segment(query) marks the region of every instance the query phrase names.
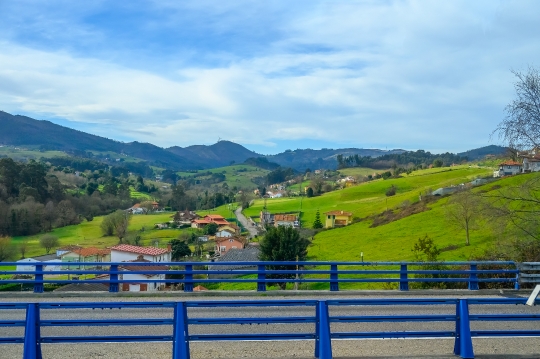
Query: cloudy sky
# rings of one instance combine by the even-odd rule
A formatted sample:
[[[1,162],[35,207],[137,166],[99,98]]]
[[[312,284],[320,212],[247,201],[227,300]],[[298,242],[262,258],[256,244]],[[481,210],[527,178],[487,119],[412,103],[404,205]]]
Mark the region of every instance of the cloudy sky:
[[[504,108],[514,97],[512,70],[526,70],[528,66],[540,67],[540,1],[530,1],[389,1],[316,1],[205,0],[183,1],[18,1],[0,0],[0,110],[51,121],[66,126],[117,140],[149,142],[164,147],[215,143],[219,138],[234,141],[263,154],[277,153],[286,149],[339,147],[424,149],[436,152],[448,151],[457,152],[500,142],[490,139],[490,134],[504,116]]]

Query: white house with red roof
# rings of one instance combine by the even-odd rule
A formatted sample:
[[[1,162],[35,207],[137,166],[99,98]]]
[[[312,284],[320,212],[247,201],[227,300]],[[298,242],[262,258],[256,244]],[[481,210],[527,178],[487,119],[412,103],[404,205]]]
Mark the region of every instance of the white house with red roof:
[[[145,291],[152,292],[161,290],[165,286],[165,282],[149,282],[146,280],[165,280],[166,273],[154,273],[157,271],[166,271],[170,268],[165,265],[142,265],[139,263],[152,263],[152,261],[144,259],[142,254],[140,255],[134,260],[129,261],[124,265],[118,267],[124,273],[121,274],[119,279],[124,280],[136,281],[138,282],[122,283],[121,290],[134,292]],[[143,274],[130,272],[140,272],[146,272]]]
[[[110,248],[111,252],[111,262],[135,261],[142,255],[142,259],[152,262],[170,262],[172,249],[169,244],[166,248],[151,247],[147,247],[137,246],[125,244],[120,244]]]
[[[518,174],[522,172],[522,163],[521,163],[514,161],[506,161],[504,162],[499,164],[499,170],[494,172],[494,177],[501,177],[510,175],[514,175]]]

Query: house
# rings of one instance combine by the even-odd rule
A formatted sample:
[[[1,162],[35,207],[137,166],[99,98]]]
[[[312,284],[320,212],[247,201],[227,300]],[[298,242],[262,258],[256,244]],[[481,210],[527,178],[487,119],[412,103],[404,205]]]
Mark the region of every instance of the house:
[[[61,270],[61,258],[54,254],[48,254],[50,255],[45,255],[22,259],[17,261],[16,272],[31,271],[35,271],[35,265],[23,265],[29,263],[44,262],[43,271],[57,271]]]
[[[325,224],[325,228],[333,228],[348,225],[352,223],[352,219],[353,213],[340,210],[332,211],[324,213],[326,217]]]
[[[249,246],[244,249],[231,249],[226,253],[216,259],[215,262],[255,262],[259,261],[260,249],[257,247]],[[209,278],[224,278],[239,275],[242,273],[234,273],[234,271],[243,270],[256,270],[258,266],[254,265],[245,264],[243,265],[209,265],[207,270],[218,271],[223,271],[223,274],[215,274],[209,275]]]
[[[64,254],[72,251],[78,249],[82,249],[83,247],[76,245],[66,245],[68,246],[61,247],[56,250],[56,256],[59,257]]]
[[[127,210],[129,212],[133,214],[145,214],[146,212],[146,210],[140,206],[140,203],[137,203]]]
[[[125,244],[120,244],[110,248],[111,252],[111,262],[117,262],[132,261],[137,259],[140,255],[144,256],[142,258],[151,262],[171,262],[171,254],[172,250],[169,244],[165,250],[165,248],[151,247],[144,247]]]
[[[229,223],[226,225],[222,225],[218,227],[218,231],[227,230],[227,231],[231,231],[236,235],[240,235],[241,231],[240,227],[237,225],[233,223]]]
[[[274,227],[283,226],[298,227],[299,225],[298,218],[296,215],[290,214],[274,214]]]
[[[81,248],[62,254],[61,259],[62,263],[81,262],[111,262],[111,249],[102,249],[94,247],[89,247],[87,248]],[[63,266],[63,268],[68,269],[74,269],[78,267],[74,266]],[[85,266],[85,269],[90,269],[90,268]]]
[[[261,211],[260,214],[260,224],[263,226],[268,225],[272,225],[274,221],[274,215],[267,211]]]
[[[219,226],[225,225],[229,225],[229,223],[223,216],[219,215],[207,215],[201,219],[197,219],[192,221],[191,223],[191,227],[194,228],[203,228],[207,225],[211,223],[215,223]]]
[[[243,249],[244,247],[245,240],[243,237],[236,236],[232,237],[216,238],[215,243],[215,247],[214,249],[216,254],[221,256],[227,252],[231,249]]]
[[[221,237],[221,238],[230,237],[234,236],[236,234],[235,231],[234,231],[230,229],[222,229],[215,233],[216,238]]]
[[[522,167],[523,167],[521,163],[513,161],[505,161],[507,162],[500,163],[499,166],[499,176],[497,177],[501,177],[510,175],[514,175],[522,172]]]
[[[200,218],[194,211],[190,211],[186,210],[182,212],[178,211],[172,216],[171,217],[176,224],[190,225],[192,221],[196,220]]]
[[[166,284],[163,282],[148,282],[148,280],[165,280],[167,274],[163,273],[152,273],[156,271],[165,271],[169,270],[169,267],[165,265],[142,265],[139,263],[153,263],[153,261],[144,259],[144,255],[140,253],[135,260],[126,261],[127,264],[119,266],[119,270],[123,272],[119,277],[120,280],[138,281],[137,282],[123,283],[122,282],[121,289],[123,291],[137,292],[142,291],[155,292],[163,289]],[[128,273],[131,272],[140,272],[146,272],[145,274],[135,273]]]
[[[540,170],[540,153],[539,155],[523,156],[523,165],[522,170],[524,173],[531,172],[539,172]]]

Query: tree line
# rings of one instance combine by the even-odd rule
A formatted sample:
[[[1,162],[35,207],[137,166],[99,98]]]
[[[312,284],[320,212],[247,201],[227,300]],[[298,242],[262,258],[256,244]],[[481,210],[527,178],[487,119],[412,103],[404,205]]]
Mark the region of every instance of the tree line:
[[[448,166],[454,163],[460,163],[467,161],[467,157],[463,157],[452,153],[447,152],[442,154],[431,154],[430,152],[422,150],[418,150],[416,151],[407,151],[400,154],[387,154],[379,157],[361,156],[357,154],[349,156],[337,155],[336,159],[338,163],[338,169],[354,167],[365,167],[377,169],[388,168],[393,165],[424,166],[428,166],[432,164],[436,167]]]

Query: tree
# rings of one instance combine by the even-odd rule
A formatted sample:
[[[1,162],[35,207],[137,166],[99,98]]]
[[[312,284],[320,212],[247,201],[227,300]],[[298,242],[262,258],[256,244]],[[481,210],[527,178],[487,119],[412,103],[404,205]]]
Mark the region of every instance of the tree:
[[[218,225],[216,223],[212,222],[213,223],[210,223],[204,227],[204,233],[211,236],[215,235],[218,229]]]
[[[396,190],[397,190],[395,186],[396,185],[392,185],[385,193],[387,197],[392,196],[394,196],[396,194]]]
[[[59,245],[59,241],[57,236],[50,234],[46,234],[40,237],[40,246],[44,248],[46,252],[48,255],[50,251],[53,247],[57,247]]]
[[[172,250],[172,254],[171,255],[173,260],[177,261],[182,259],[187,256],[191,255],[191,250],[187,244],[184,240],[176,239],[175,239],[170,242]]]
[[[540,74],[536,68],[529,67],[526,73],[515,71],[511,71],[517,79],[514,85],[516,93],[516,98],[505,108],[506,116],[504,120],[499,124],[492,134],[498,133],[498,137],[506,143],[511,148],[518,150],[530,150],[536,147],[540,146]]]
[[[316,194],[320,195],[322,192],[323,187],[325,183],[325,182],[322,177],[318,176],[311,181],[310,186]]]
[[[301,237],[298,231],[292,227],[286,226],[280,226],[278,227],[269,227],[264,238],[260,243],[260,254],[259,256],[262,261],[304,261],[307,256],[307,248],[311,241]],[[294,278],[294,274],[270,274],[266,278],[277,279],[285,279]],[[296,266],[278,265],[271,265],[266,267],[272,270],[293,270]],[[285,289],[287,282],[277,282],[281,289]]]
[[[324,228],[323,227],[323,225],[320,219],[320,213],[318,209],[317,210],[315,217],[315,220],[313,224],[313,228],[316,229]]]
[[[470,245],[470,231],[476,229],[477,229],[477,223],[480,217],[481,212],[480,209],[480,197],[469,190],[462,190],[452,195],[448,201],[446,207],[447,218],[450,223],[466,231],[466,245]]]
[[[127,231],[131,217],[131,215],[128,211],[118,210],[112,214],[113,224],[114,230],[116,235],[119,239],[119,242],[122,243],[123,239],[127,235]]]
[[[0,236],[0,262],[5,261],[12,259],[15,253],[15,248],[13,247],[11,237],[4,236]]]
[[[25,239],[21,241],[18,246],[19,253],[21,254],[21,259],[25,259],[25,255],[28,249],[28,245],[29,243],[28,239]]]
[[[441,159],[437,159],[435,160],[434,160],[432,164],[433,164],[433,167],[442,167],[443,165],[443,161]]]
[[[151,201],[144,201],[140,203],[140,207],[143,209],[145,214],[147,214],[152,211],[154,207],[153,206],[153,202]]]
[[[114,233],[114,228],[113,219],[111,215],[108,215],[104,217],[100,226],[103,236],[112,236]]]
[[[309,198],[314,196],[314,191],[312,187],[308,187],[306,192],[306,196]]]

